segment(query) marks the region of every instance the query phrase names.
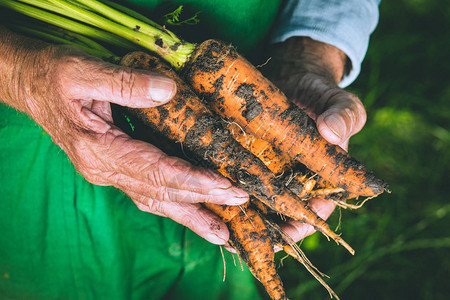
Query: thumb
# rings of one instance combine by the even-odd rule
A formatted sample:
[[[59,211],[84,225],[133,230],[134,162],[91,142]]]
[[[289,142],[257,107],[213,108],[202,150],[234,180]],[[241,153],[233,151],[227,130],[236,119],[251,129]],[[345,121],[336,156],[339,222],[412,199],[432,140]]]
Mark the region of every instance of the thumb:
[[[74,66],[74,68],[65,68],[66,75],[67,80],[64,85],[67,95],[72,99],[108,101],[123,106],[138,108],[152,107],[164,104],[170,100],[176,93],[176,83],[171,79],[166,76],[152,72],[124,67],[96,60],[84,60],[78,63],[83,65]]]
[[[366,121],[366,113],[363,105],[357,97],[349,93],[338,93],[329,102],[331,105],[321,114],[317,118],[316,122],[319,131],[324,138],[331,143],[338,145],[345,150],[347,150],[348,144],[350,137],[360,131],[363,127]]]

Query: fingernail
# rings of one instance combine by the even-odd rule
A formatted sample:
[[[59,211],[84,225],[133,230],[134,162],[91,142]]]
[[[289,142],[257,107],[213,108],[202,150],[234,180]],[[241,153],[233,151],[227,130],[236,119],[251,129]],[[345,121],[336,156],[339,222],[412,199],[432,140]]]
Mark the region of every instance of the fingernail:
[[[343,119],[338,116],[337,116],[333,114],[326,116],[324,119],[324,121],[327,126],[336,136],[342,140],[344,138],[346,131],[346,125]]]
[[[205,235],[205,239],[212,243],[219,245],[223,245],[228,241],[223,238],[217,235],[212,233],[209,233]]]
[[[231,190],[231,191],[235,196],[239,198],[243,198],[248,199],[248,193],[243,190],[242,189],[233,187]]]
[[[228,205],[241,205],[245,203],[249,200],[248,195],[246,195],[242,197],[230,198],[227,202]]]
[[[224,248],[228,251],[232,253],[237,253],[237,252],[229,243],[228,241],[224,246]]]
[[[174,81],[166,77],[158,76],[156,76],[151,79],[149,89],[149,94],[152,100],[156,102],[165,102],[171,99],[174,95],[176,91],[176,85]]]

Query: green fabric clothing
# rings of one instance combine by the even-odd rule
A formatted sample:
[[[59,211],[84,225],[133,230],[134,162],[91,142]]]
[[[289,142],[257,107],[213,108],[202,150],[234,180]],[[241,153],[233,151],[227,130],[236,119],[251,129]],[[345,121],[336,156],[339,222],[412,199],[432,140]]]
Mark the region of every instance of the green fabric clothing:
[[[170,26],[169,28],[175,32],[180,34],[186,41],[199,43],[210,38],[220,39],[230,43],[237,47],[239,52],[246,54],[262,43],[267,36],[278,13],[282,0],[181,0],[126,0],[125,3],[133,5],[137,10],[142,11],[151,16],[157,23],[163,24],[164,20],[163,16],[168,13],[172,12],[181,5],[183,5],[183,11],[180,17],[181,20],[190,18],[198,13],[199,24],[191,26]]]
[[[0,105],[0,169],[2,176],[0,211],[0,299],[220,299],[252,299],[255,295],[251,277],[233,266],[230,254],[226,253],[228,269],[226,282],[222,283],[223,265],[219,249],[173,221],[139,211],[124,194],[113,188],[91,185],[78,174],[64,153],[55,145],[44,131],[26,116],[4,105]]]
[[[25,115],[5,105],[0,105],[0,234],[0,299],[259,299],[252,276],[247,269],[242,273],[239,264],[236,268],[231,255],[224,250],[227,263],[226,282],[221,282],[224,272],[222,258],[219,247],[208,243],[184,227],[170,220],[139,211],[127,196],[114,188],[95,186],[89,183],[78,174],[63,151],[52,142],[48,134]],[[199,31],[197,38],[218,37],[244,49],[249,49],[263,39],[277,13],[279,1],[209,1],[205,0],[179,1],[156,1],[132,0],[133,4],[145,4],[154,12],[159,9],[165,13],[176,9],[180,3],[185,5],[187,16],[189,11],[202,11],[200,24],[195,26],[208,29]],[[187,34],[194,32],[194,27],[187,29]]]

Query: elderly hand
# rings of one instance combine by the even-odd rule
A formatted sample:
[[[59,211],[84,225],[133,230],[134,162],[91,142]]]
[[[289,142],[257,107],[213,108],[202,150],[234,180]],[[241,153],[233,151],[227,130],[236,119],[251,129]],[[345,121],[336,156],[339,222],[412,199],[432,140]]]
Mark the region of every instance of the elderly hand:
[[[347,56],[342,51],[330,45],[316,41],[306,37],[295,37],[274,46],[272,54],[273,58],[266,67],[268,76],[286,95],[292,101],[307,112],[309,116],[315,120],[319,131],[323,137],[331,143],[338,145],[346,151],[350,137],[360,131],[365,123],[366,117],[364,106],[356,96],[339,88],[338,84],[346,71]],[[295,241],[299,240],[311,234],[315,231],[313,227],[299,222],[289,222],[282,227]],[[308,205],[323,219],[327,219],[334,209],[335,205],[333,202],[321,199],[312,199]]]
[[[0,64],[0,90],[6,103],[28,114],[45,129],[55,143],[62,148],[76,168],[89,182],[98,185],[117,187],[130,196],[140,210],[166,217],[188,227],[211,243],[223,244],[228,240],[229,234],[225,224],[214,214],[203,208],[200,203],[207,202],[219,204],[237,205],[248,201],[248,195],[214,172],[198,168],[181,159],[165,155],[162,151],[151,145],[131,138],[113,124],[110,103],[136,108],[162,105],[171,99],[176,93],[175,83],[167,77],[149,72],[133,70],[104,62],[72,47],[60,46],[52,46],[34,41],[26,40],[11,33],[0,34],[2,40]]]

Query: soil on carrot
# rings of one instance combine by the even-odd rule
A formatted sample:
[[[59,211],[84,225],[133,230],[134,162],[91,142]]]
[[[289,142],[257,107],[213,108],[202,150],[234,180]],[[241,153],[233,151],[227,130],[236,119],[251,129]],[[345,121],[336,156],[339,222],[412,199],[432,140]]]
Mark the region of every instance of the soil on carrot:
[[[233,227],[229,227],[230,233],[230,238],[232,242],[233,246],[239,254],[240,256],[247,265],[252,263],[249,260],[248,253],[243,246],[239,241],[240,240],[234,239],[235,235],[233,232]],[[270,238],[269,237],[269,236],[265,234],[261,234],[261,231],[255,231],[255,228],[251,227],[244,227],[240,228],[245,235],[247,235],[251,236],[251,240],[256,240],[263,241],[263,242]],[[251,222],[251,220],[242,210],[239,214],[240,217],[244,217],[246,219],[250,222]],[[254,230],[250,230],[250,228],[252,229]],[[254,234],[257,233],[259,234]]]
[[[224,47],[220,44],[216,42],[211,43],[203,43],[197,48],[195,53],[193,53],[191,61],[195,60],[195,64],[187,63],[185,69],[186,73],[184,74],[188,77],[192,77],[189,75],[192,74],[198,69],[203,72],[207,72],[209,73],[218,71],[224,66],[224,62],[217,59],[218,54],[226,51]],[[202,48],[206,47],[206,49]]]
[[[331,157],[334,157],[337,163],[342,163],[344,167],[343,171],[344,170],[349,169],[361,169],[363,165],[358,161],[352,157],[337,152],[335,147],[328,146],[326,149],[327,154]],[[383,180],[377,177],[374,172],[367,170],[364,175],[358,175],[361,177],[361,181],[367,186],[371,188],[375,194],[378,194],[388,190],[388,184]],[[341,188],[347,189],[344,183]],[[345,176],[341,169],[340,175]]]
[[[243,83],[238,87],[234,93],[237,96],[244,99],[246,104],[242,111],[242,116],[249,122],[259,115],[263,110],[262,104],[258,102],[256,96],[254,95],[255,91],[254,90],[256,86],[253,84],[249,84]]]
[[[314,139],[319,137],[320,135],[317,129],[316,124],[306,113],[294,104],[291,104],[289,108],[284,111],[280,114],[280,118],[285,121],[291,123],[296,124],[299,129],[300,133],[307,137]],[[272,113],[277,114],[277,111]]]
[[[283,239],[282,235],[281,235],[280,231],[276,230],[276,226],[270,224],[279,224],[291,219],[287,218],[282,219],[276,214],[273,213],[269,214],[263,215],[259,213],[268,231],[268,236],[270,237],[272,245],[276,245],[278,244],[282,245],[286,243]]]
[[[227,155],[233,153],[233,160],[228,159],[224,166],[227,173],[232,176],[236,185],[246,190],[247,192],[252,193],[258,198],[271,200],[267,196],[270,192],[267,188],[265,183],[257,176],[249,173],[241,168],[248,162],[254,162],[256,158],[250,153],[246,151],[242,151],[242,147],[238,142],[231,138],[231,134],[227,129],[222,126],[220,118],[209,115],[204,115],[199,118],[196,123],[187,134],[184,143],[187,148],[199,158],[201,158],[211,163],[211,167],[218,170],[218,163],[224,154]],[[213,143],[206,144],[200,142],[202,138],[210,133]],[[282,187],[273,183],[271,187],[274,189],[272,193],[281,193]]]

